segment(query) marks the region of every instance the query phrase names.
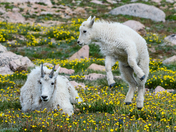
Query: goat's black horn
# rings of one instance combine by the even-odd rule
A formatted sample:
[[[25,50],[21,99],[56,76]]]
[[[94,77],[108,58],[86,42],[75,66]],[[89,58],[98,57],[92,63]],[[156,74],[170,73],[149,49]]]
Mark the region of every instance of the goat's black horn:
[[[44,75],[43,66],[43,61],[41,64],[41,76],[43,79]]]
[[[51,78],[52,78],[54,74],[55,64],[49,76]]]

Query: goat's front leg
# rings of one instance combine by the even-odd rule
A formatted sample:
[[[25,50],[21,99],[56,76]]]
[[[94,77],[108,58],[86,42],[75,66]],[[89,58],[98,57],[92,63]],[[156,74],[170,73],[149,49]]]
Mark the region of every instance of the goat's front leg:
[[[115,84],[115,82],[113,78],[112,69],[111,70],[112,67],[115,63],[116,62],[114,58],[110,56],[106,56],[105,59],[105,66],[107,77],[108,84],[110,87],[110,88],[114,86]]]

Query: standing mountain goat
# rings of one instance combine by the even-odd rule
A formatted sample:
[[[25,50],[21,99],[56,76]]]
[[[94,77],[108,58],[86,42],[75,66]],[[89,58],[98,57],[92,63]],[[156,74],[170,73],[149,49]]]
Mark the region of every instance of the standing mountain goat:
[[[71,84],[67,78],[59,75],[58,74],[60,68],[60,66],[56,72],[54,72],[55,65],[52,70],[48,69],[47,67],[43,67],[43,63],[40,70],[40,67],[37,67],[31,71],[31,72],[28,76],[27,80],[23,87],[21,88],[20,97],[20,102],[22,107],[22,111],[41,110],[46,109],[44,108],[55,110],[53,109],[58,109],[58,106],[66,113],[70,116],[74,113],[73,107],[71,103],[75,103],[83,101],[80,98],[76,99],[76,97],[79,97],[77,92]]]
[[[116,23],[101,21],[93,22],[95,21],[95,17],[92,18],[90,17],[80,25],[80,34],[77,43],[81,46],[85,44],[90,44],[92,40],[98,41],[101,42],[100,47],[101,51],[105,56],[105,67],[107,75],[107,80],[110,87],[112,87],[115,83],[112,72],[111,67],[117,62],[115,61],[119,61],[119,65],[121,73],[121,74],[124,79],[129,85],[129,90],[126,97],[125,101],[126,105],[131,104],[135,89],[138,87],[137,109],[141,109],[143,107],[145,88],[145,83],[147,79],[149,72],[149,56],[146,42],[137,32],[130,28],[122,24],[118,23]],[[134,74],[135,72],[136,76],[135,78]]]

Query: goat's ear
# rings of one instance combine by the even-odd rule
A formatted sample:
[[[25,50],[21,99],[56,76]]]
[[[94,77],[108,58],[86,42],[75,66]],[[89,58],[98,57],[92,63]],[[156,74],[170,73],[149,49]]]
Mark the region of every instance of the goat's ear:
[[[87,20],[87,21],[91,21],[91,15]]]
[[[89,24],[89,28],[91,28],[93,25],[96,17],[94,16],[91,20]]]

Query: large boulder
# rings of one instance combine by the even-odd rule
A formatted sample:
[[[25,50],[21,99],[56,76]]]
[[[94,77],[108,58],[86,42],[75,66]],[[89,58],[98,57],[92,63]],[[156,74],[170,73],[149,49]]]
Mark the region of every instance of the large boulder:
[[[133,3],[131,4],[127,4],[116,8],[110,11],[110,14],[115,15],[120,15],[118,14],[127,15],[134,16],[144,18],[150,19],[154,21],[158,22],[162,21],[165,22],[165,16],[166,16],[164,12],[158,8],[154,6],[149,5],[140,3]]]
[[[14,53],[7,51],[8,52],[0,53],[0,67],[8,67],[12,70],[10,71],[18,71],[27,70],[27,68],[36,66],[26,57],[20,56],[22,55],[17,55]],[[0,73],[1,75],[1,71]]]
[[[10,68],[9,66],[3,66],[5,67],[0,67],[0,74],[2,75],[13,74],[13,73]]]
[[[27,57],[23,57],[19,56],[19,58],[15,60],[11,60],[9,63],[10,68],[13,72],[18,71],[20,72],[24,70],[25,71],[27,71],[27,68],[36,66],[30,61],[31,60]]]
[[[7,48],[4,46],[0,44],[0,53],[2,53],[7,52]]]

